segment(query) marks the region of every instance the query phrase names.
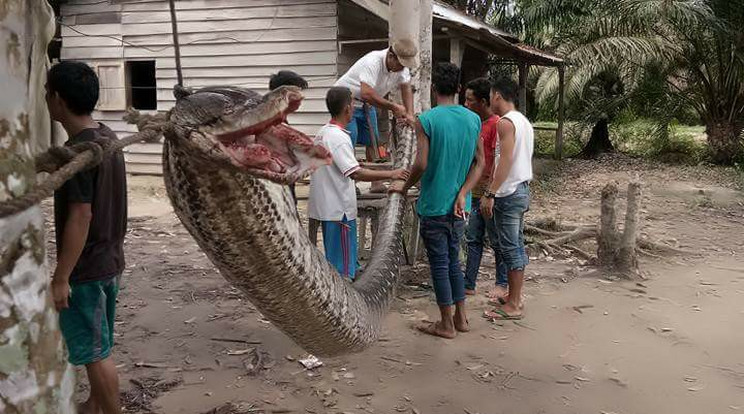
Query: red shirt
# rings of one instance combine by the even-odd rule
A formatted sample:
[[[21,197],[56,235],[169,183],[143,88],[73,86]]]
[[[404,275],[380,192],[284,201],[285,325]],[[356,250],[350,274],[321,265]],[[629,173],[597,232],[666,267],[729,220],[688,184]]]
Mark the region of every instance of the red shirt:
[[[486,191],[491,179],[493,172],[496,152],[498,148],[498,125],[500,117],[494,114],[484,121],[482,123],[480,138],[483,144],[485,157],[485,168],[479,182],[473,190],[473,197],[481,197]]]

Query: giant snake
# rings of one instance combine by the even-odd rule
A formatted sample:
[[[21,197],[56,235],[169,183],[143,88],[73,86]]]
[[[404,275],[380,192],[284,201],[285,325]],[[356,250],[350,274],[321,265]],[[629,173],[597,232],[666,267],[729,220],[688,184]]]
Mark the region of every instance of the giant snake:
[[[298,109],[303,98],[300,89],[293,87],[282,87],[263,96],[251,90],[234,87],[214,87],[191,91],[176,87],[176,106],[168,114],[169,127],[165,129],[163,164],[166,189],[177,216],[221,274],[233,285],[241,290],[263,315],[305,350],[323,356],[329,356],[358,351],[375,342],[397,282],[399,261],[402,256],[402,224],[405,198],[399,194],[391,194],[381,215],[372,255],[363,272],[353,284],[341,277],[309,239],[299,221],[295,205],[285,185],[308,175],[313,169],[330,162],[330,156],[326,150],[284,122],[288,114]],[[395,168],[409,168],[414,150],[413,132],[409,126],[398,126],[399,143],[396,149]]]

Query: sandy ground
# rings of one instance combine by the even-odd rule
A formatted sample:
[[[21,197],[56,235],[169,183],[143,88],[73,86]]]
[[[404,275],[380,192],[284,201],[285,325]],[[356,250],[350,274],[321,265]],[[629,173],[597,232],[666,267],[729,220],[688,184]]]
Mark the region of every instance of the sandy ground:
[[[424,336],[411,329],[411,324],[437,314],[430,289],[403,285],[385,322],[383,338],[378,344],[359,354],[323,360],[324,366],[307,372],[297,361],[307,354],[262,317],[241,294],[224,281],[174,217],[158,178],[136,177],[130,178],[130,230],[126,243],[128,266],[124,275],[116,325],[116,356],[128,412],[179,413],[483,413],[616,413],[744,413],[744,233],[744,198],[728,174],[701,168],[670,167],[614,157],[601,162],[571,161],[558,168],[550,163],[541,166],[529,219],[550,216],[569,223],[596,223],[600,188],[612,179],[624,183],[638,176],[643,183],[643,234],[696,253],[700,256],[641,259],[646,281],[608,279],[575,258],[534,257],[527,273],[525,318],[522,322],[492,323],[480,317],[487,304],[482,295],[469,302],[472,331],[451,341]],[[407,271],[407,279],[426,283],[429,271],[423,264]],[[492,282],[493,258],[484,259],[482,291]],[[84,379],[79,385],[81,400],[88,394]]]

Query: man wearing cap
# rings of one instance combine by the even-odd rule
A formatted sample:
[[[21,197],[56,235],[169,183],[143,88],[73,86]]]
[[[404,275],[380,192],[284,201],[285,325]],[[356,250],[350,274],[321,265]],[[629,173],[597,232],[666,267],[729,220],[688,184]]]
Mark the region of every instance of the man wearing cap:
[[[418,66],[417,46],[411,39],[401,39],[393,42],[392,46],[386,49],[368,53],[354,64],[334,85],[350,88],[354,99],[354,109],[353,118],[346,128],[350,134],[352,143],[366,145],[366,155],[369,162],[375,159],[380,155],[375,153],[377,141],[379,135],[376,108],[391,110],[396,118],[401,118],[410,123],[414,123],[413,94],[410,83],[411,79],[410,70]],[[396,86],[400,87],[403,105],[383,98]],[[384,192],[385,188],[382,182],[373,182],[371,192]]]

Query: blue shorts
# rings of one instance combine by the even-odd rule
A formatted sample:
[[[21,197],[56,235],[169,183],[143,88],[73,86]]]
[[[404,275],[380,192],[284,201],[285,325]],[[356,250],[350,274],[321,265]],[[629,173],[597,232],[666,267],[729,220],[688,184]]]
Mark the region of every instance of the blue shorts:
[[[530,191],[528,182],[522,182],[514,193],[505,197],[496,197],[494,200],[494,225],[498,241],[497,248],[500,256],[508,271],[517,270],[524,270],[529,261],[525,248],[523,235],[524,225],[524,214],[529,210],[530,202]]]
[[[373,142],[371,137],[370,130],[363,107],[355,107],[352,119],[346,128],[349,131],[353,145],[357,145],[372,146]],[[370,121],[374,135],[379,143],[379,134],[376,108],[368,105],[367,108],[368,108]]]
[[[321,225],[324,245],[325,255],[328,261],[336,268],[340,275],[351,280],[355,278],[357,267],[357,227],[356,220],[347,220],[345,215],[342,221],[321,221]]]

